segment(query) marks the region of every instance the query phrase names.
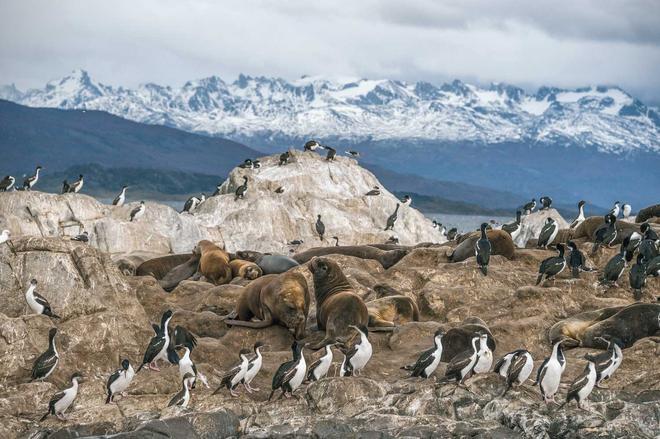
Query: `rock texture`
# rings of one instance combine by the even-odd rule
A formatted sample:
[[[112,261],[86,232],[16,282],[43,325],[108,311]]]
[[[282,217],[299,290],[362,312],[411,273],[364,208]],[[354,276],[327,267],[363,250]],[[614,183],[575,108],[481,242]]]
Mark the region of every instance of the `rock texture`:
[[[396,236],[401,244],[411,245],[420,242],[439,242],[446,241],[432,226],[431,221],[418,211],[408,206],[401,206],[398,212],[398,219],[392,231],[384,231],[388,217],[394,212],[398,200],[380,184],[374,175],[358,165],[355,160],[338,156],[333,162],[325,161],[325,156],[312,152],[291,151],[290,164],[278,167],[279,155],[261,158],[261,169],[235,168],[220,188],[221,195],[210,198],[194,211],[194,216],[206,227],[219,227],[229,251],[248,249],[265,252],[288,252],[288,242],[299,239],[305,241],[295,249],[301,250],[322,245],[334,245],[333,236],[337,236],[342,245],[384,243],[390,236]],[[248,189],[245,199],[235,200],[234,194],[237,187],[243,184],[243,176],[248,177]],[[319,213],[326,228],[324,241],[320,241],[315,225]],[[364,196],[376,185],[381,186],[381,196]],[[284,188],[282,195],[274,192],[280,187]]]
[[[511,260],[499,255],[492,256],[488,276],[479,273],[474,256],[452,264],[446,257],[451,245],[414,249],[387,270],[377,261],[344,255],[328,255],[341,267],[355,291],[367,302],[392,294],[404,294],[418,303],[421,321],[402,324],[390,333],[370,333],[375,354],[359,377],[341,378],[334,376],[342,355],[336,350],[330,377],[298,389],[296,398],[267,402],[271,380],[280,363],[290,360],[291,333],[281,326],[254,329],[226,326],[222,317],[232,310],[245,286],[233,284],[215,286],[203,281],[184,281],[167,294],[152,276],[125,276],[104,250],[56,236],[22,236],[0,247],[0,438],[71,438],[115,434],[124,438],[181,437],[467,437],[655,437],[660,435],[660,371],[657,366],[660,353],[660,332],[624,349],[622,365],[608,382],[609,389],[594,389],[586,410],[578,410],[574,403],[563,409],[545,406],[530,381],[502,397],[504,382],[494,373],[479,375],[468,381],[468,390],[438,385],[435,380],[410,379],[400,367],[414,361],[422,350],[430,348],[434,331],[441,326],[448,330],[483,321],[496,343],[495,358],[520,347],[532,352],[536,369],[550,352],[548,332],[554,323],[584,312],[631,304],[632,298],[626,270],[618,285],[608,289],[597,283],[598,272],[582,273],[581,279],[570,279],[566,270],[552,283],[533,286],[540,261],[556,253],[552,250],[516,249]],[[199,380],[188,409],[167,408],[167,402],[180,387],[177,367],[162,365],[161,373],[144,370],[136,376],[125,397],[118,397],[115,404],[104,405],[105,381],[126,357],[137,367],[153,331],[150,325],[168,308],[175,312],[170,326],[182,325],[195,334],[199,343],[191,355],[198,369],[209,381],[208,389]],[[237,352],[259,340],[266,342],[263,368],[251,385],[261,390],[234,398],[225,391],[212,395],[223,373],[237,360]],[[51,418],[38,423],[51,396],[65,386],[68,375],[79,370],[86,378],[66,422]],[[46,349],[48,329],[55,326],[59,329],[56,344],[62,360],[51,377],[43,382],[27,382],[33,359]],[[23,292],[32,277],[39,279],[39,292],[49,300],[61,321],[28,314]],[[584,355],[596,350],[579,347],[569,350],[559,400],[564,399],[568,385],[585,367]],[[590,255],[591,243],[576,239],[590,266],[601,268],[619,249],[602,248]],[[660,278],[648,278],[643,300],[651,303],[660,290]],[[14,216],[2,206],[3,220],[14,227],[38,227],[18,224],[23,214],[20,210]],[[316,331],[315,303],[311,304],[307,329],[311,339],[324,335]],[[291,269],[304,275],[314,298],[310,273],[305,264]],[[254,229],[254,247],[264,238],[259,229]],[[223,194],[216,201],[219,206],[234,200]],[[305,351],[308,364],[322,354]],[[424,233],[420,225],[411,225],[407,233]],[[11,197],[60,197],[22,193]],[[443,375],[447,363],[441,363],[435,377]],[[240,244],[249,238],[247,233],[235,239]]]

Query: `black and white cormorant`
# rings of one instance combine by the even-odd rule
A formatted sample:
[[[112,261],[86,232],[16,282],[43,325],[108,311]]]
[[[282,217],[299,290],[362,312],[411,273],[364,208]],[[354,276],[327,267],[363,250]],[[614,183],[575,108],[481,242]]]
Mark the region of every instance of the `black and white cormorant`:
[[[40,172],[42,168],[41,166],[37,166],[35,170],[35,174],[32,176],[26,178],[23,183],[23,189],[28,191],[32,189],[37,183],[39,179],[40,175]]]
[[[10,175],[6,175],[0,182],[0,192],[4,192],[9,191],[14,187],[15,183],[15,177],[14,177]]]
[[[619,345],[622,342],[618,339],[610,337],[596,337],[599,339],[606,343],[607,343],[607,351],[596,354],[586,354],[583,358],[594,363],[598,374],[598,379],[595,386],[601,388],[606,388],[602,383],[611,377],[621,364],[623,360],[623,353]]]
[[[575,228],[585,220],[584,209],[584,207],[586,203],[584,200],[580,200],[578,204],[578,211],[579,211],[577,216],[571,223],[569,227],[571,229]]]
[[[323,149],[324,147],[320,145],[319,141],[314,140],[310,140],[304,144],[304,151],[314,151],[319,148]]]
[[[629,237],[626,237],[620,247],[620,252],[609,260],[603,270],[600,280],[601,284],[613,284],[617,287],[616,283],[625,269],[628,263],[631,259],[631,256],[626,249],[629,242]]]
[[[526,215],[528,215],[532,213],[536,207],[537,204],[535,199],[532,199],[532,200],[524,205],[522,210],[524,211]]]
[[[641,300],[642,294],[642,290],[645,286],[647,273],[647,268],[642,254],[638,254],[636,262],[631,268],[629,272],[629,280],[630,286],[633,291],[634,299],[637,301]]]
[[[235,191],[235,201],[239,199],[244,199],[246,193],[248,189],[248,179],[245,175],[243,178],[243,184],[237,187]]]
[[[254,391],[258,391],[260,389],[251,387],[251,383],[257,375],[261,369],[263,362],[263,357],[260,349],[266,346],[260,341],[256,341],[253,347],[254,355],[249,361],[247,370],[243,379],[241,382],[244,386],[247,392],[250,393]]]
[[[280,166],[287,165],[289,161],[290,157],[290,153],[291,152],[287,151],[279,155],[279,161],[278,165]]]
[[[146,364],[148,369],[158,371],[160,370],[157,365],[158,360],[163,360],[168,361],[168,356],[167,351],[170,344],[170,340],[168,326],[173,314],[171,310],[167,310],[163,314],[161,318],[160,330],[150,341],[144,354],[142,363],[137,370],[138,373]]]
[[[618,218],[620,211],[620,202],[618,201],[616,201],[613,206],[609,213],[609,215],[611,215],[615,217],[616,218]]]
[[[33,312],[37,314],[42,314],[56,319],[60,319],[59,315],[54,314],[50,305],[48,301],[44,297],[37,293],[36,289],[38,283],[36,279],[32,279],[28,288],[25,295],[27,303]]]
[[[600,245],[604,245],[608,247],[613,243],[617,236],[616,217],[611,214],[607,214],[604,218],[605,222],[598,227],[594,233],[594,243],[592,249],[592,253],[595,253],[598,249]]]
[[[84,178],[82,174],[80,174],[78,180],[75,181],[69,185],[69,192],[72,193],[79,193],[82,188],[84,184]]]
[[[542,196],[539,201],[542,205],[541,210],[547,210],[551,207],[552,203],[552,199],[551,198],[547,196]]]
[[[555,396],[559,388],[561,378],[566,366],[566,361],[562,347],[563,339],[554,343],[551,355],[545,359],[538,370],[537,377],[535,384],[539,385],[542,396],[545,403],[555,402]]]
[[[423,352],[422,353],[414,364],[402,367],[402,369],[407,370],[411,372],[411,377],[416,377],[429,378],[437,368],[441,360],[442,352],[443,351],[442,338],[445,334],[445,330],[441,328],[435,332],[433,341],[435,346]]]
[[[491,244],[487,237],[486,230],[489,224],[485,223],[482,223],[480,229],[481,237],[477,241],[475,245],[475,250],[476,260],[479,267],[483,275],[487,275],[490,256],[491,254]]]
[[[371,343],[368,339],[368,328],[363,325],[357,326],[351,325],[349,326],[359,332],[360,340],[354,344],[352,348],[348,350],[342,350],[345,356],[345,358],[340,371],[340,376],[346,376],[359,375],[361,371],[366,365],[371,358],[373,351]]]
[[[455,382],[459,386],[472,376],[474,367],[476,365],[478,358],[478,349],[477,344],[480,338],[478,335],[471,338],[471,347],[453,357],[446,368],[444,377],[438,381],[438,384],[442,384],[450,382]]]
[[[350,150],[349,151],[345,151],[346,154],[349,155],[354,158],[358,158],[360,157],[360,153],[358,151]]]
[[[44,421],[50,415],[54,415],[59,418],[57,419],[66,420],[64,413],[72,404],[76,398],[79,390],[79,385],[82,381],[82,375],[78,372],[76,372],[70,377],[71,387],[67,388],[62,391],[56,393],[49,402],[48,412],[40,419],[40,422]]]
[[[559,231],[559,226],[553,218],[547,217],[544,225],[541,230],[538,240],[537,247],[546,249],[553,241],[557,235]]]
[[[586,266],[586,260],[584,255],[578,248],[574,241],[568,241],[567,245],[571,251],[569,255],[568,261],[568,265],[571,270],[571,274],[573,278],[580,278],[580,271],[592,271],[594,270]]]
[[[59,356],[55,344],[55,337],[57,333],[57,328],[51,328],[49,332],[49,348],[37,358],[34,363],[32,368],[31,375],[32,380],[42,380],[48,377],[55,369],[59,361]]]
[[[130,221],[132,222],[137,220],[143,216],[146,210],[146,206],[144,201],[140,201],[140,203],[138,206],[131,210],[130,215]]]
[[[128,187],[127,185],[123,185],[121,190],[119,194],[115,197],[112,203],[112,205],[120,207],[124,205],[126,198],[126,191]]]
[[[186,409],[190,401],[190,386],[189,381],[195,377],[190,373],[186,373],[181,379],[181,390],[175,394],[169,402],[167,407],[178,406]]]
[[[291,347],[293,355],[293,359],[280,365],[272,379],[272,390],[267,400],[271,400],[276,390],[281,389],[282,393],[280,396],[290,397],[303,382],[306,374],[306,364],[303,352],[304,344],[295,340]]]
[[[558,256],[549,257],[542,261],[539,268],[539,273],[536,281],[536,285],[539,285],[542,281],[545,276],[545,280],[552,279],[566,268],[567,263],[564,257],[564,252],[565,250],[563,244],[557,244]]]
[[[335,342],[328,342],[324,348],[324,354],[316,360],[308,367],[307,376],[307,381],[317,381],[321,379],[327,375],[333,360],[333,353],[331,349]]]
[[[325,148],[327,151],[326,157],[326,161],[334,161],[336,156],[336,149],[332,148],[333,147],[326,146]]]
[[[506,378],[506,386],[502,396],[503,396],[514,386],[520,386],[528,379],[532,372],[534,365],[533,359],[531,355],[527,350],[519,349],[512,353],[505,371],[501,367],[498,372]]]
[[[325,226],[321,219],[321,215],[319,213],[317,216],[317,220],[315,224],[315,228],[318,235],[320,239],[320,241],[323,241],[325,232]]]
[[[376,196],[380,195],[381,192],[379,186],[374,186],[374,187],[364,195],[369,196]]]
[[[223,387],[227,388],[230,392],[231,396],[237,397],[239,395],[235,391],[236,387],[243,381],[247,372],[249,364],[249,356],[252,350],[244,348],[239,351],[239,361],[235,364],[222,376],[220,386],[212,394],[216,394],[220,392]]]
[[[119,394],[125,395],[125,391],[132,381],[135,374],[135,372],[128,359],[124,359],[121,364],[121,368],[112,373],[108,379],[106,386],[107,395],[106,404],[111,403],[116,395]]]
[[[598,380],[598,375],[595,364],[593,362],[589,361],[583,372],[574,380],[569,389],[567,394],[566,401],[560,405],[559,410],[574,399],[577,402],[578,408],[583,408],[582,403],[587,400]]]
[[[398,216],[397,214],[400,206],[397,202],[397,204],[395,210],[388,218],[386,224],[385,231],[389,230],[393,230],[393,228],[397,220]]]

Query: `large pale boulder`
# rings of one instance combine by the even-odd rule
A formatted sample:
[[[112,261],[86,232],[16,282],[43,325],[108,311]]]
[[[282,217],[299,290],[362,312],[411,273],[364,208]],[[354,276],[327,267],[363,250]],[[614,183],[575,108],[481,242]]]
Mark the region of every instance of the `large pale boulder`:
[[[525,248],[525,247],[530,239],[538,239],[542,229],[546,222],[547,217],[553,218],[556,222],[560,230],[568,227],[569,225],[566,220],[562,217],[556,209],[550,208],[551,209],[540,210],[527,215],[522,216],[521,221],[522,230],[513,241],[517,248]]]
[[[392,231],[384,231],[388,217],[393,213],[399,200],[382,186],[373,174],[358,165],[355,160],[338,156],[335,161],[329,162],[317,153],[293,151],[289,165],[279,166],[279,156],[261,157],[261,169],[234,169],[220,188],[221,195],[212,197],[195,210],[194,215],[204,226],[220,228],[228,250],[247,249],[288,253],[287,243],[298,238],[305,242],[297,249],[302,250],[316,246],[335,244],[331,237],[338,236],[341,245],[350,245],[385,242],[391,236],[397,236],[400,243],[410,245],[422,242],[439,242],[444,240],[432,226],[431,221],[413,207],[401,205],[398,212],[398,219]],[[248,190],[244,199],[235,200],[234,190],[242,184],[244,175],[248,178]],[[318,213],[322,216],[326,229],[324,241],[320,241],[315,228]],[[375,186],[381,186],[381,196],[364,196]],[[284,191],[281,195],[274,191],[283,186]]]

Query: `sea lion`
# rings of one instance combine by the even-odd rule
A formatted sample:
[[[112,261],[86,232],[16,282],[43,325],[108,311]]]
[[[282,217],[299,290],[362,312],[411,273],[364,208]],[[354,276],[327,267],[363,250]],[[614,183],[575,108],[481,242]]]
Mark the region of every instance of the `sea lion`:
[[[222,249],[208,240],[202,240],[196,246],[195,251],[201,254],[199,265],[199,272],[210,282],[216,285],[220,285],[228,283],[232,280],[232,271],[229,265],[229,254]]]
[[[443,349],[441,361],[448,362],[455,356],[471,347],[471,341],[474,336],[486,333],[488,336],[487,345],[493,352],[496,347],[496,342],[485,322],[477,317],[468,317],[458,326],[448,330],[442,340]]]
[[[293,332],[296,339],[304,338],[306,324],[311,298],[306,280],[302,274],[294,272],[287,272],[280,274],[269,274],[256,279],[243,289],[233,314],[230,314],[238,318],[224,321],[229,325],[256,328],[263,328],[278,323]],[[251,321],[255,318],[261,321]]]
[[[637,215],[635,219],[635,223],[643,223],[655,217],[660,217],[660,203],[655,205],[649,206],[640,210]]]
[[[567,340],[562,344],[567,348],[584,347],[606,349],[608,344],[599,337],[618,339],[622,344],[621,348],[627,348],[633,345],[639,339],[657,334],[660,330],[660,304],[650,303],[637,303],[626,306],[612,307],[581,313],[559,322],[552,326],[549,332],[550,343],[554,343],[563,338]]]
[[[247,250],[236,252],[236,257],[248,261],[256,263],[261,269],[263,274],[278,274],[283,273],[292,268],[301,265],[292,258],[279,254],[263,253]]]
[[[403,295],[394,295],[371,301],[366,303],[369,315],[369,327],[376,327],[394,326],[413,321],[419,321],[419,310],[415,301],[410,297]]]
[[[514,245],[511,236],[506,231],[500,230],[487,230],[487,237],[491,244],[491,255],[502,255],[508,259],[512,259],[514,255]],[[480,236],[480,232],[473,232],[463,238],[463,239],[453,251],[448,256],[450,261],[455,262],[461,262],[475,255],[475,245]]]
[[[401,295],[401,293],[394,288],[389,285],[380,283],[382,284],[377,284],[373,286],[373,290],[375,291],[377,298],[381,298]]]
[[[321,247],[313,248],[295,255],[292,257],[300,264],[306,263],[316,256],[325,256],[331,254],[339,254],[357,257],[363,259],[372,259],[378,261],[386,270],[398,262],[409,252],[406,250],[398,250],[384,251],[368,245],[362,246],[343,246]]]
[[[198,271],[201,254],[195,249],[188,261],[175,267],[166,274],[163,278],[158,281],[160,285],[165,291],[169,292],[175,289],[181,281],[188,279],[195,275]]]
[[[166,276],[172,269],[190,260],[192,253],[188,253],[186,254],[179,254],[171,255],[150,259],[144,262],[137,267],[136,272],[136,276],[145,276],[150,275],[159,280]]]
[[[262,275],[262,270],[256,263],[244,260],[238,259],[234,259],[229,262],[232,272],[233,278],[238,277],[250,280],[254,280]]]
[[[318,329],[326,331],[325,339],[310,348],[315,350],[323,347],[340,339],[338,337],[346,336],[350,331],[350,326],[366,326],[369,322],[369,313],[364,301],[355,293],[348,280],[337,263],[326,258],[315,257],[308,263],[308,268],[312,274],[314,283],[317,309],[316,314]]]

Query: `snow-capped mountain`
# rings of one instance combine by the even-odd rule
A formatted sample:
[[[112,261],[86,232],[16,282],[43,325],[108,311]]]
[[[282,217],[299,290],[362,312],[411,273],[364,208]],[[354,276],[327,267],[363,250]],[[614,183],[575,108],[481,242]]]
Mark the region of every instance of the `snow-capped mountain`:
[[[265,139],[272,137],[296,139],[333,137],[357,142],[404,139],[408,141],[474,142],[483,144],[518,143],[542,145],[573,145],[597,148],[600,152],[625,153],[639,151],[660,153],[660,115],[618,87],[594,86],[571,90],[543,87],[532,95],[512,85],[494,84],[488,87],[478,87],[457,80],[437,86],[426,82],[408,83],[391,80],[358,80],[350,82],[335,82],[320,78],[305,77],[291,82],[277,78],[241,76],[229,84],[216,76],[189,82],[178,88],[148,83],[132,89],[107,85],[94,81],[85,71],[77,70],[60,80],[51,81],[43,88],[21,92],[13,86],[0,87],[0,97],[26,106],[102,110],[134,121],[171,126],[185,130],[237,139]]]

